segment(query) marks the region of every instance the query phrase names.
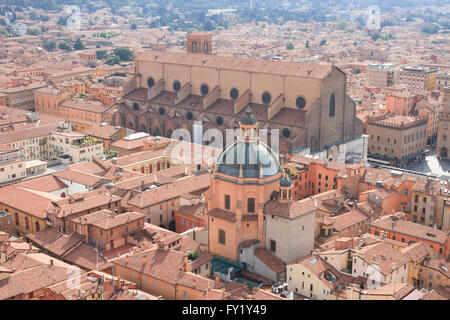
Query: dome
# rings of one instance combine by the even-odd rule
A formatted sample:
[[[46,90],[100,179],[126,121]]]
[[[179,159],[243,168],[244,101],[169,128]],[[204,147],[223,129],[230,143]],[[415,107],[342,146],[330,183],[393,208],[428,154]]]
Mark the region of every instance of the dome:
[[[260,175],[260,169],[262,165],[262,174],[264,178],[276,175],[281,172],[281,170],[277,155],[266,145],[258,141],[254,142],[248,142],[237,140],[225,148],[225,150],[219,155],[217,163],[218,165],[218,172],[228,176],[239,177],[240,173],[240,167],[242,166],[243,178],[258,178]]]
[[[290,179],[287,175],[283,177],[280,182],[280,187],[291,187],[292,185],[291,179]]]

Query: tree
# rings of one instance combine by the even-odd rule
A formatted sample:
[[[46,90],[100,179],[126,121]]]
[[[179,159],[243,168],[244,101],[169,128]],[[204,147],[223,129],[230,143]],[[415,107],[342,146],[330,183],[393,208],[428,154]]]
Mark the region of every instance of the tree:
[[[73,46],[74,49],[77,50],[81,50],[85,49],[85,46],[80,39],[79,37],[75,42]]]
[[[105,62],[105,64],[110,65],[120,64],[120,58],[117,56],[110,56]]]
[[[133,57],[133,54],[131,50],[127,47],[120,47],[113,50],[115,56],[119,57],[120,61],[131,61]]]
[[[58,47],[59,47],[59,49],[67,51],[72,51],[73,49],[68,43],[64,42],[65,43],[60,43]]]
[[[35,36],[39,35],[40,31],[39,33],[39,29],[35,29],[29,28],[27,30],[27,34],[30,35]]]
[[[107,53],[107,51],[105,50],[97,50],[96,53],[96,58],[99,60],[101,60],[105,58]]]
[[[288,42],[286,46],[286,49],[289,50],[293,50],[294,48],[294,44],[292,42]]]
[[[54,41],[45,41],[43,44],[44,48],[48,51],[50,52],[51,51],[55,50],[56,46],[56,42]]]

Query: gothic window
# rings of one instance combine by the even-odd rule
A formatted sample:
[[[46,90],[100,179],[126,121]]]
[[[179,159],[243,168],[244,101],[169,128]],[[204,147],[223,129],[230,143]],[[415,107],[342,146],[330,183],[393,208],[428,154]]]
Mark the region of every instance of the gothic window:
[[[216,119],[216,123],[219,125],[222,125],[223,123],[223,118],[220,116],[219,115]]]
[[[133,109],[137,111],[138,109],[139,111],[140,107],[138,103],[136,102],[134,102],[133,105]]]
[[[195,53],[197,52],[197,46],[196,42],[192,42],[192,52]]]
[[[193,118],[193,113],[190,111],[186,113],[188,114],[186,115],[188,120],[192,120]]]
[[[330,101],[329,112],[329,116],[332,117],[335,115],[335,98],[334,93],[332,96],[331,94]]]

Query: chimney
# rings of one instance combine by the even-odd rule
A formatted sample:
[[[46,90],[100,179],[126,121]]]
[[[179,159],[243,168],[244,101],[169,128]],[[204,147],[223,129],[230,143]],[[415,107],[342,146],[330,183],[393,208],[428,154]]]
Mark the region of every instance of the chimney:
[[[219,276],[217,273],[215,276],[215,281],[218,282],[219,282]]]

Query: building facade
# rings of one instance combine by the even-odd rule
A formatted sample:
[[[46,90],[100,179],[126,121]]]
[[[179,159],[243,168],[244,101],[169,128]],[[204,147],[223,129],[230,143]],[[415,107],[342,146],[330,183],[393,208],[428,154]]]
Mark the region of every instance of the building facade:
[[[450,125],[450,87],[446,87],[444,90],[444,95],[443,106],[440,114],[439,115],[438,131],[437,142],[437,155],[445,160],[450,158],[449,152],[450,148],[450,129],[449,131]]]
[[[306,149],[311,153],[327,158],[332,153],[341,152],[344,162],[348,153],[365,154],[363,143],[359,143],[362,135],[361,122],[355,115],[355,103],[346,93],[346,74],[333,65],[325,65],[309,63],[296,63],[228,58],[199,54],[151,51],[147,51],[136,58],[134,72],[127,75],[129,80],[124,89],[124,98],[122,103],[117,104],[112,108],[117,110],[113,117],[113,124],[157,135],[170,137],[175,129],[185,128],[197,139],[202,139],[203,133],[210,128],[217,128],[222,132],[223,140],[226,136],[225,132],[227,128],[238,129],[238,120],[244,115],[246,106],[251,107],[262,129],[279,129],[280,152],[291,151],[299,152]]]
[[[396,164],[401,163],[405,163],[415,158],[419,158],[423,157],[423,151],[425,151],[427,143],[427,118],[417,118],[402,116],[389,116],[385,115],[383,119],[369,120],[367,128],[367,132],[370,136],[368,153],[373,157],[387,160]]]

